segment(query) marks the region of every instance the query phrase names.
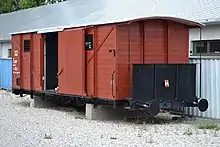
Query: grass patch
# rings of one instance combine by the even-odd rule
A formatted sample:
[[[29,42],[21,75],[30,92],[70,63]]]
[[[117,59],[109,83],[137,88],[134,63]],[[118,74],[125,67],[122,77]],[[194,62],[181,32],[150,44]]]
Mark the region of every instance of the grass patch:
[[[202,124],[198,126],[199,129],[203,129],[214,130],[220,130],[220,127],[216,124]]]

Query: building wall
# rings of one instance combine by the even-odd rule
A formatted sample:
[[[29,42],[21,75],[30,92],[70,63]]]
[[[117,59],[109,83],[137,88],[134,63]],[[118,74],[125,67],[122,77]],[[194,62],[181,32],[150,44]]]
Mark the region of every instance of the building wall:
[[[193,45],[192,41],[199,41],[200,39],[200,29],[190,29],[189,38],[189,51],[191,51],[191,56],[190,63],[196,63],[197,65],[197,72],[196,76],[197,84],[197,90],[196,92],[198,97],[204,98],[208,100],[209,102],[209,107],[207,111],[203,113],[201,112],[196,108],[190,108],[186,110],[186,113],[195,116],[203,117],[207,118],[220,119],[220,109],[218,105],[220,102],[220,92],[218,88],[220,87],[220,58],[220,54],[214,54],[216,55],[210,54],[206,54],[202,55],[201,62],[198,56],[193,55]],[[201,40],[220,40],[220,25],[213,25],[211,26],[207,26],[201,29]],[[202,64],[201,73],[201,97],[200,94],[200,63]]]
[[[11,42],[0,42],[0,58],[9,58],[9,51],[8,50],[12,48],[11,46]]]
[[[9,49],[11,49],[11,42],[9,41],[5,42],[7,41],[0,41],[0,88],[6,89],[11,88],[12,82],[12,61],[10,56],[8,56],[12,54],[10,52],[9,54]]]
[[[220,25],[216,25],[214,26],[207,26],[203,28],[202,29],[202,39],[204,40],[219,39],[220,39]],[[200,29],[196,28],[197,29],[190,29],[190,40],[199,40],[200,38]]]
[[[213,40],[220,39],[220,25],[213,25],[211,26],[207,26],[201,29],[201,40]],[[196,28],[197,29],[190,29],[189,38],[189,50],[192,51],[193,51],[193,48],[192,41],[199,41],[200,39],[200,29]],[[192,55],[192,52],[191,53]]]
[[[1,58],[0,59],[0,90],[1,88],[4,89],[10,89],[12,86],[12,61],[11,59]],[[3,69],[5,70],[2,70]]]
[[[186,110],[186,113],[195,116],[203,117],[207,118],[220,119],[220,106],[219,108],[220,100],[220,89],[219,91],[220,83],[220,59],[209,59],[205,58],[200,61],[200,60],[195,58],[191,58],[189,63],[193,63],[197,64],[196,84],[197,88],[196,92],[198,97],[204,98],[208,100],[209,102],[209,107],[207,111],[202,113],[202,112],[199,111],[198,108],[190,108]],[[202,64],[201,73],[201,86],[200,83],[200,63]],[[200,94],[200,85],[201,87],[201,97]]]

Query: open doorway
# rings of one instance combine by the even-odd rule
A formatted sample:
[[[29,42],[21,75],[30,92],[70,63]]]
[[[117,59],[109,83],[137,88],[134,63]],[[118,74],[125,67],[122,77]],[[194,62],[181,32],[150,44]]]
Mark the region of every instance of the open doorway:
[[[44,58],[45,64],[45,90],[55,90],[56,87],[57,89],[58,84],[58,80],[57,76],[58,70],[58,34],[57,32],[54,32],[50,33],[46,33],[45,36],[45,60]]]

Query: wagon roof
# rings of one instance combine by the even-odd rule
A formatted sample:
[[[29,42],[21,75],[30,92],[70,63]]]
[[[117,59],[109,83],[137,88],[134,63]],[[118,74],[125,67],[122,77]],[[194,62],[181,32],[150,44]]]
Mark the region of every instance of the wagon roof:
[[[0,40],[9,39],[11,38],[10,34],[16,34],[32,32],[43,32],[58,31],[67,28],[95,25],[113,23],[124,22],[128,21],[141,19],[146,18],[150,19],[159,17],[165,19],[170,19],[184,23],[190,25],[198,25],[198,22],[202,22],[206,20],[216,20],[219,16],[218,9],[217,9],[220,5],[220,1],[210,0],[203,1],[199,0],[137,0],[78,0],[71,0],[55,4],[43,6],[19,11],[6,14],[0,15]]]

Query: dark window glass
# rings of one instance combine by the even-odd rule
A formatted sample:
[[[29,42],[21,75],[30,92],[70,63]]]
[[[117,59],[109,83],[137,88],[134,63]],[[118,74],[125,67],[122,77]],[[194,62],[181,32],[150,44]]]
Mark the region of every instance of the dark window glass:
[[[12,56],[12,49],[8,49],[8,58],[11,58]]]
[[[85,37],[85,46],[86,50],[92,50],[93,48],[93,35],[91,34],[87,34]]]
[[[30,50],[30,40],[24,40],[24,52],[29,52]]]
[[[18,85],[19,87],[20,83],[20,78],[18,78],[20,77],[16,78],[16,85]]]
[[[207,42],[205,41],[196,41],[194,42],[193,43],[193,48],[195,53],[207,53],[208,52],[207,47]]]
[[[220,53],[220,41],[210,41],[209,44],[210,42],[209,46],[210,44],[210,53]]]

